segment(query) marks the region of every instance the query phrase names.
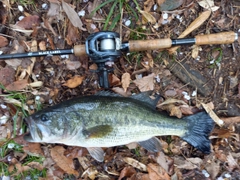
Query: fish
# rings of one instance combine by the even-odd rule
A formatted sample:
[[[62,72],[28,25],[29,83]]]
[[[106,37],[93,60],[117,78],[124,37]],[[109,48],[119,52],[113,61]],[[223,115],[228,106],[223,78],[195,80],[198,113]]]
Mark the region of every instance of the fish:
[[[71,146],[79,146],[87,148],[90,155],[96,160],[100,162],[104,161],[104,155],[103,147],[109,147],[125,145],[136,141],[142,147],[151,152],[158,152],[162,150],[160,140],[155,136],[162,136],[173,135],[178,136],[199,150],[206,154],[211,153],[211,143],[208,137],[214,127],[214,122],[210,116],[205,112],[200,112],[193,115],[187,116],[181,119],[171,116],[166,115],[156,110],[156,105],[159,98],[153,100],[149,97],[149,93],[142,93],[134,95],[130,97],[125,97],[109,92],[102,92],[95,95],[84,96],[68,100],[39,111],[25,118],[30,132],[23,137],[27,142],[50,143],[56,143]]]

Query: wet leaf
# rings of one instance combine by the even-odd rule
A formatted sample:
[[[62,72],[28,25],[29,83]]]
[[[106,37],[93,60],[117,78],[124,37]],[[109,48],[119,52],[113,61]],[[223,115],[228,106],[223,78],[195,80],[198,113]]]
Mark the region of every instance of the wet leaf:
[[[3,47],[7,46],[8,45],[8,41],[7,38],[6,38],[2,36],[0,36],[0,48]]]
[[[85,77],[83,76],[75,75],[77,76],[72,77],[71,79],[67,80],[67,82],[62,85],[69,87],[70,88],[74,88],[80,85],[80,83],[81,85]]]
[[[62,6],[69,19],[73,25],[73,26],[77,27],[81,30],[86,31],[86,29],[82,27],[83,25],[83,24],[77,13],[75,11],[68,3],[66,3],[62,0]]]
[[[34,26],[38,26],[40,23],[40,21],[39,16],[35,15],[31,16],[24,17],[21,21],[19,21],[16,25],[25,29],[33,29]]]
[[[131,81],[131,78],[129,73],[124,73],[122,76],[121,80],[122,86],[125,92],[127,91],[127,87],[128,88]]]
[[[69,174],[73,174],[73,175],[77,176],[80,174],[75,170],[74,169],[73,163],[72,159],[68,159],[68,158],[64,156],[64,153],[65,149],[61,146],[55,146],[55,147],[51,149],[51,155],[53,159],[59,167],[67,173]]]

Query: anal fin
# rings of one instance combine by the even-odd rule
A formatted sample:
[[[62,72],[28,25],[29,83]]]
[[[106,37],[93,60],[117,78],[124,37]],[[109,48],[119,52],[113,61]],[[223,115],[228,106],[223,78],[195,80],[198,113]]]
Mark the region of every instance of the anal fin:
[[[161,151],[162,147],[161,149],[161,142],[155,137],[153,137],[149,139],[144,141],[138,142],[139,146],[140,145],[147,150],[153,152],[157,152]]]
[[[104,160],[104,152],[102,148],[98,147],[87,147],[87,149],[91,156],[96,160],[100,162],[103,162]]]

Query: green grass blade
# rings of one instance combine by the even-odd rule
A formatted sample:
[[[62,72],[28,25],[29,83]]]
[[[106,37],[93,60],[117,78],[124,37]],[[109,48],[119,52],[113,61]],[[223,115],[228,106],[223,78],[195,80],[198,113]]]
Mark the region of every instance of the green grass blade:
[[[96,12],[97,11],[101,8],[107,4],[108,4],[115,1],[116,0],[107,0],[107,1],[101,4],[97,7],[91,12],[90,16],[93,16],[94,12],[95,14]]]
[[[110,10],[106,20],[105,23],[103,30],[106,30],[111,17],[112,17],[113,12],[116,5],[117,5],[118,1],[115,1]]]

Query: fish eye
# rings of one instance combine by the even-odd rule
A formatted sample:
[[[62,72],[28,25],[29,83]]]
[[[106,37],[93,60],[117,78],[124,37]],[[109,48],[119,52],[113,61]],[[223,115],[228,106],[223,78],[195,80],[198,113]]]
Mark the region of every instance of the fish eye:
[[[41,121],[45,121],[44,122],[49,120],[47,115],[43,114],[41,116]]]

